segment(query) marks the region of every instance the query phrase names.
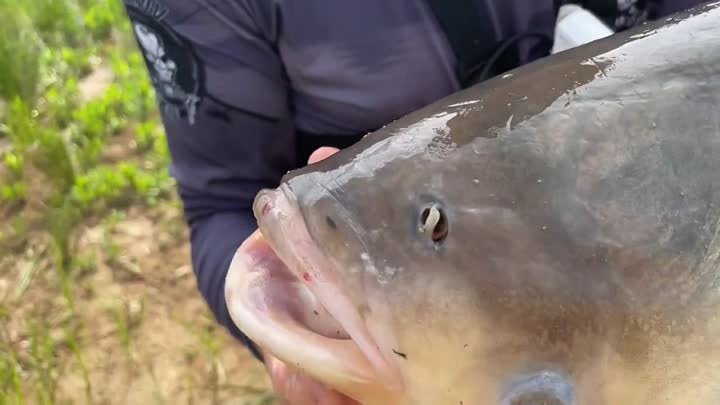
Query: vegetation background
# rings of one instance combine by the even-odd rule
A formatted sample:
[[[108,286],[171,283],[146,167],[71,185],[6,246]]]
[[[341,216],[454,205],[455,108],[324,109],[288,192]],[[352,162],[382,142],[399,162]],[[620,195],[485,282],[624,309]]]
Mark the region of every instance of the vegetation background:
[[[168,152],[151,85],[120,0],[0,0],[0,404],[228,404],[257,405],[274,403],[267,378],[259,364],[214,321],[196,289],[190,261],[187,233],[180,205],[167,170]]]

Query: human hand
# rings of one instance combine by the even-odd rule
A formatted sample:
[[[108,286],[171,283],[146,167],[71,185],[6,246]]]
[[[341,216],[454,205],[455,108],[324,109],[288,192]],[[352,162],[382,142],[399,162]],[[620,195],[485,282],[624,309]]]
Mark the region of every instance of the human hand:
[[[274,391],[282,405],[359,405],[357,402],[325,386],[316,380],[293,369],[270,353],[261,348],[265,365],[270,377]],[[328,147],[323,147],[316,150],[310,157],[308,163],[312,164],[324,159],[336,153],[339,149]]]
[[[264,350],[260,349],[263,355],[265,365],[270,377],[274,391],[281,405],[359,405],[356,401],[325,386],[316,380],[293,369],[283,362]]]

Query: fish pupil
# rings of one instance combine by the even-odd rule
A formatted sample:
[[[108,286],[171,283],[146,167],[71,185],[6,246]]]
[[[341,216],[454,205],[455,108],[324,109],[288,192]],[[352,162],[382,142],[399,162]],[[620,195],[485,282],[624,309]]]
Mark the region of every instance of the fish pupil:
[[[549,393],[540,392],[531,394],[512,400],[509,405],[565,405],[562,401],[553,395]]]

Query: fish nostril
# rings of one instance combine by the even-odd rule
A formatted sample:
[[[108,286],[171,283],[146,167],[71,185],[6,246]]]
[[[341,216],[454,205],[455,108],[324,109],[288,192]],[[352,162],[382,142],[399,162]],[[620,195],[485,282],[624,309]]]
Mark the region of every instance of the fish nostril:
[[[273,208],[273,203],[268,191],[262,190],[256,197],[253,204],[253,210],[256,215],[261,217],[267,215]]]
[[[329,216],[326,216],[326,222],[329,227],[334,230],[337,229],[337,225],[335,221]]]
[[[555,373],[549,372],[543,372],[523,377],[512,385],[505,396],[502,405],[574,405],[574,393],[571,384],[563,377]]]

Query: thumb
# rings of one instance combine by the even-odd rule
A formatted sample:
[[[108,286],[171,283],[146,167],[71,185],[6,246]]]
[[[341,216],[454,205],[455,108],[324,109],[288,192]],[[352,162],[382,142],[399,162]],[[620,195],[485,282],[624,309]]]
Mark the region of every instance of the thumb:
[[[339,149],[332,147],[320,147],[313,152],[309,157],[308,164],[316,163],[329,157],[339,151]]]

